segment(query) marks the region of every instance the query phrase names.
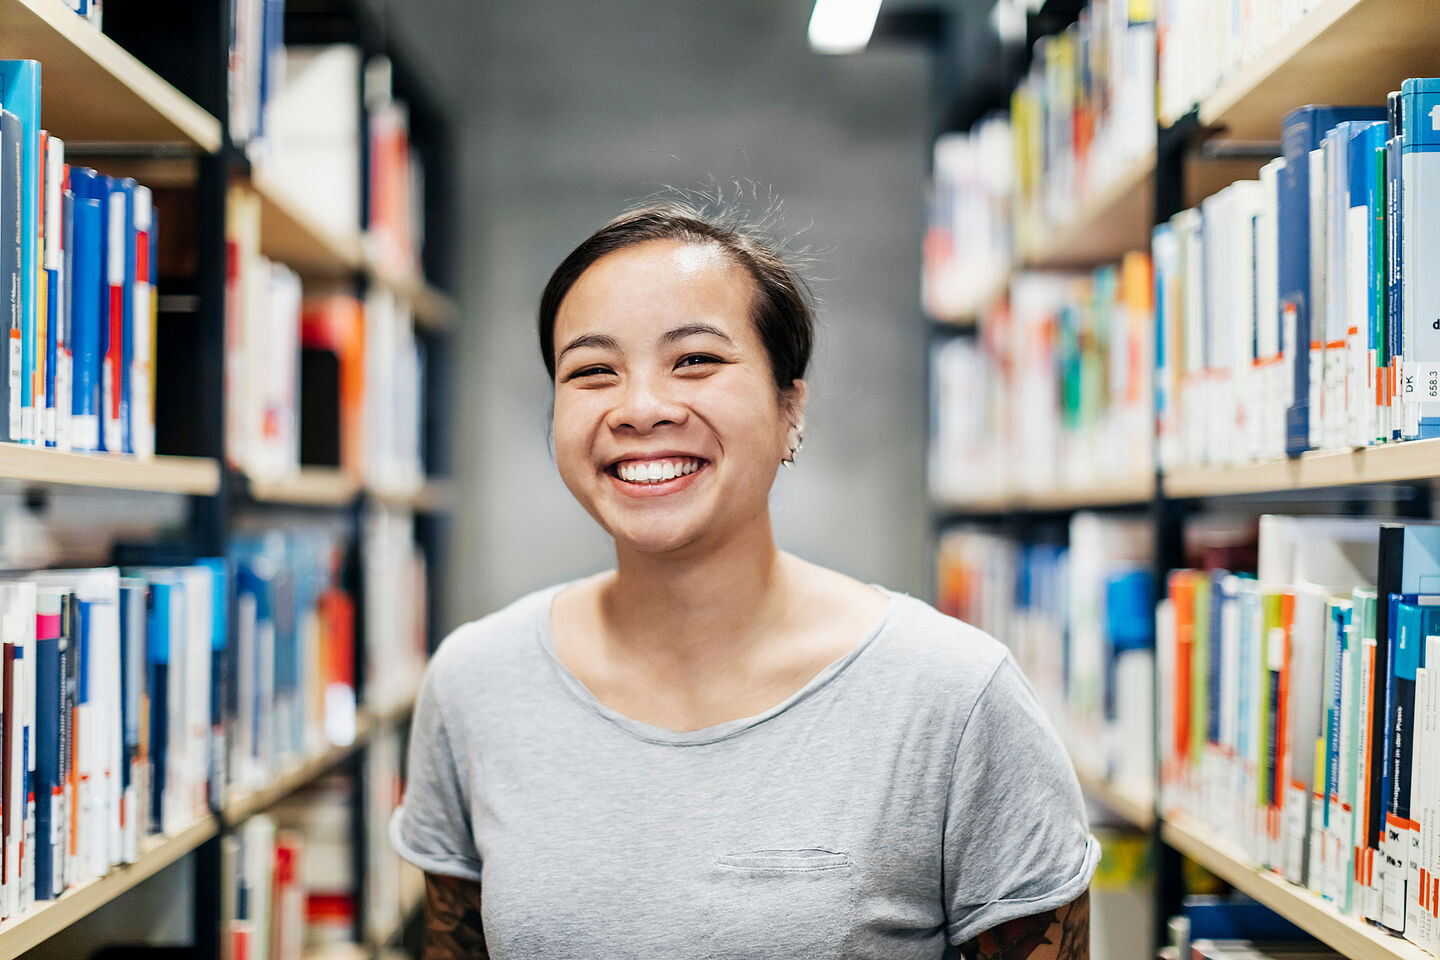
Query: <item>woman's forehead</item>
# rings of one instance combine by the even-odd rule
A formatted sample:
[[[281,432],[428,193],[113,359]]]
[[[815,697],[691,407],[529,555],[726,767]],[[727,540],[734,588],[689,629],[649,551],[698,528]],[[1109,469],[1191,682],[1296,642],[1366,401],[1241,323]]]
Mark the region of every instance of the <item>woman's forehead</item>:
[[[633,245],[601,257],[578,278],[562,302],[556,316],[558,343],[561,329],[573,333],[596,324],[634,329],[701,318],[737,326],[748,320],[753,284],[748,274],[717,244],[662,240]]]

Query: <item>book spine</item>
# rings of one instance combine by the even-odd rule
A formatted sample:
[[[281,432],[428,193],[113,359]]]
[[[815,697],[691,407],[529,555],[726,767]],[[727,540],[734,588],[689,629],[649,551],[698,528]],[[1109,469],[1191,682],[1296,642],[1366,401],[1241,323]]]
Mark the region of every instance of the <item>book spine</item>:
[[[37,696],[36,727],[37,760],[36,797],[36,855],[35,894],[37,899],[48,900],[59,896],[63,889],[58,884],[62,873],[59,862],[64,848],[57,842],[57,816],[63,812],[63,789],[60,778],[60,712],[62,699],[58,624],[59,616],[56,612],[53,632],[47,620],[38,624],[36,652]],[[42,612],[39,617],[48,618],[48,613]]]
[[[1409,79],[1402,86],[1404,137],[1402,148],[1402,204],[1404,227],[1401,256],[1404,339],[1404,391],[1405,413],[1404,436],[1408,438],[1440,437],[1440,332],[1429,319],[1440,315],[1440,275],[1427,267],[1440,257],[1440,131],[1433,129],[1432,114],[1440,105],[1440,79]]]
[[[63,217],[62,300],[60,323],[57,339],[56,395],[57,419],[57,449],[68,451],[72,448],[70,420],[73,397],[73,368],[72,337],[74,309],[73,305],[74,235],[74,195],[69,186],[69,168],[67,164],[66,171],[66,184],[62,194]]]
[[[50,447],[56,446],[57,426],[55,379],[58,357],[58,339],[63,309],[63,222],[64,142],[51,135],[46,141],[45,220],[43,259],[47,296],[44,327],[43,358],[37,378],[36,409],[41,412],[41,427],[39,441]]]
[[[147,634],[147,687],[150,692],[150,791],[149,802],[151,833],[164,832],[164,800],[169,770],[169,685],[170,596],[171,584],[151,583],[149,592]]]
[[[37,60],[0,61],[0,101],[17,115],[20,122],[22,147],[20,169],[20,238],[22,265],[21,339],[18,376],[12,376],[12,388],[18,397],[20,410],[19,439],[26,443],[35,441],[35,420],[32,394],[28,387],[33,381],[40,276],[41,269],[38,238],[40,234],[39,209],[43,173],[40,149],[40,96],[41,68]]]
[[[157,300],[154,282],[155,272],[155,219],[151,190],[137,185],[134,196],[135,266],[133,277],[134,294],[130,328],[130,355],[128,365],[130,438],[133,451],[138,458],[149,459],[154,455],[155,440],[153,383]]]
[[[23,132],[18,116],[7,110],[0,110],[0,285],[0,308],[4,309],[2,330],[5,337],[5,348],[0,357],[4,363],[4,370],[0,372],[0,396],[4,397],[0,410],[0,439],[17,443],[21,438],[21,414],[19,390],[20,358],[24,303],[23,296],[23,263],[21,229]]]
[[[109,193],[107,211],[106,285],[108,300],[101,358],[102,449],[114,453],[125,452],[121,415],[123,382],[122,365],[125,318],[127,311],[126,298],[127,262],[131,255],[127,237],[130,227],[130,197],[118,183]]]
[[[102,283],[102,240],[103,218],[99,200],[77,197],[74,203],[74,239],[75,243],[73,285],[73,389],[71,413],[71,446],[77,451],[93,451],[100,448],[100,312],[99,293]]]

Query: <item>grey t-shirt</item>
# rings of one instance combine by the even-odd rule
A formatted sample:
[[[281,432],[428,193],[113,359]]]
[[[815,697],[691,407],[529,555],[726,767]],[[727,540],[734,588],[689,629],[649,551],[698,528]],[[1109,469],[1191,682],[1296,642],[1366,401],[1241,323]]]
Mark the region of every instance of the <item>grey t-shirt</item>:
[[[783,702],[759,715],[680,733],[632,720],[602,705],[555,655],[548,615],[557,585],[451,633],[431,662],[414,715],[405,801],[391,822],[391,840],[403,857],[429,872],[483,881],[482,918],[489,953],[496,960],[754,958],[941,958],[947,948],[1001,922],[1066,904],[1086,890],[1099,856],[1071,764],[1028,684],[1001,643],[913,598],[894,594],[883,619],[862,642]]]

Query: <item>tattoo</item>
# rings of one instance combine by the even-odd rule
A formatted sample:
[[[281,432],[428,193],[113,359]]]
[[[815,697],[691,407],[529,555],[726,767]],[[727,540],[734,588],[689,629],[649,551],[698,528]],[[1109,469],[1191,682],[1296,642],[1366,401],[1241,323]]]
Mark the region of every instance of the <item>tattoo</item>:
[[[1057,909],[1007,921],[981,933],[965,946],[966,954],[980,960],[1089,960],[1089,904],[1087,891],[1074,901]]]
[[[427,872],[426,877],[426,916],[423,960],[488,960],[489,954],[485,944],[481,911],[481,883]]]

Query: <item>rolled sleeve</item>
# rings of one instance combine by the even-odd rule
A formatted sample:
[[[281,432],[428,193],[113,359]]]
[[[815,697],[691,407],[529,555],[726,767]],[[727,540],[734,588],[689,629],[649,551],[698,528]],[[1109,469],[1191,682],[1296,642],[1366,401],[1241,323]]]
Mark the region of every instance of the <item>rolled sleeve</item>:
[[[436,685],[436,672],[432,661],[415,708],[410,735],[406,784],[403,802],[393,813],[389,826],[390,842],[402,857],[426,872],[480,881],[482,860],[474,842],[467,796],[457,756],[452,749]]]
[[[1100,845],[1090,834],[1082,796],[1070,760],[1030,686],[1008,655],[999,665],[968,718],[955,756],[943,838],[943,880],[948,938],[958,945],[1005,921],[1054,909],[1077,899],[1087,888],[1099,860]]]

